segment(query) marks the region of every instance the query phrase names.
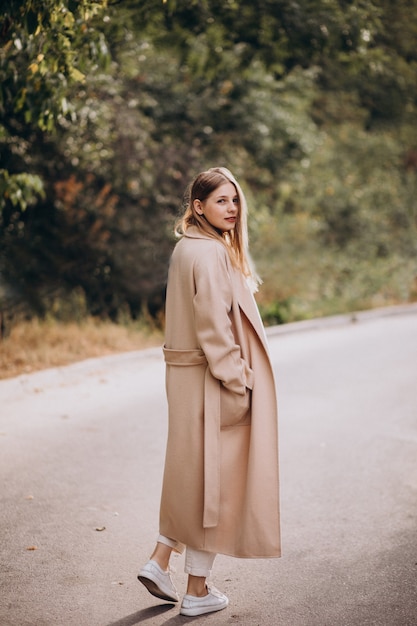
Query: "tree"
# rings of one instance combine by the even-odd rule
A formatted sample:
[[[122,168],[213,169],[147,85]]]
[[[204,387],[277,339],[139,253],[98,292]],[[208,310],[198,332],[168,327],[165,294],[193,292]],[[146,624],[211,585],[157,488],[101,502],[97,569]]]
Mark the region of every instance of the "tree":
[[[172,228],[184,186],[196,172],[214,164],[229,165],[241,179],[253,206],[252,239],[271,221],[288,224],[296,255],[303,253],[294,225],[306,219],[308,236],[314,238],[311,255],[323,245],[358,251],[352,243],[366,223],[383,240],[372,206],[381,178],[355,175],[354,184],[371,186],[364,212],[358,200],[346,201],[343,181],[335,181],[336,196],[328,196],[318,184],[325,168],[336,179],[353,158],[371,154],[373,144],[395,154],[396,179],[389,198],[403,198],[397,187],[401,178],[401,151],[413,155],[415,136],[415,69],[414,32],[408,12],[415,2],[319,0],[283,1],[156,0],[93,2],[28,1],[7,3],[2,19],[0,139],[0,200],[3,204],[0,229],[0,279],[17,288],[39,313],[50,307],[50,293],[65,295],[82,288],[89,312],[116,318],[122,309],[135,316],[148,307],[154,313],[162,304],[168,256],[173,245]],[[342,134],[350,132],[360,137],[366,148],[347,149]],[[268,258],[282,242],[275,228],[270,228]],[[403,128],[404,148],[388,134]],[[379,136],[383,122],[387,136]]]
[[[85,80],[85,74],[91,66],[108,58],[104,37],[93,25],[93,18],[106,7],[106,1],[83,0],[79,2],[60,0],[32,1],[5,0],[2,5],[0,20],[0,164],[0,279],[5,280],[13,276],[14,292],[25,282],[26,298],[32,302],[40,299],[34,295],[40,280],[31,281],[40,251],[31,242],[31,248],[36,250],[35,256],[27,253],[21,257],[17,253],[25,237],[26,209],[45,202],[47,193],[45,185],[48,179],[48,136],[55,130],[59,120],[66,118],[74,121],[74,107],[68,99],[70,85]]]
[[[2,153],[0,168],[1,191],[0,200],[0,211],[8,201],[22,210],[42,191],[42,179],[36,175],[28,175],[30,156],[26,153],[43,132],[53,131],[60,116],[71,116],[74,108],[67,98],[68,88],[71,83],[85,80],[85,73],[92,63],[103,60],[107,54],[104,37],[92,25],[93,17],[106,6],[106,1],[83,0],[79,2],[60,0],[32,1],[5,0],[0,18],[0,138]]]

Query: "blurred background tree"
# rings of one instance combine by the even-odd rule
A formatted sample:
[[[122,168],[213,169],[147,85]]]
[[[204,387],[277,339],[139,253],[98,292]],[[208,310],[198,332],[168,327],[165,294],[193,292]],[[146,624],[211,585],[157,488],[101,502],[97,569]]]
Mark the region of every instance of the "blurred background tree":
[[[416,107],[417,92],[415,0],[394,3],[390,1],[238,1],[133,0],[100,2],[31,1],[6,3],[0,21],[0,298],[21,302],[29,313],[75,316],[80,312],[118,320],[141,317],[161,319],[167,266],[173,244],[172,229],[186,185],[199,170],[218,164],[226,165],[238,176],[250,200],[252,252],[265,283],[258,298],[265,322],[274,323],[416,299],[417,253],[416,171],[417,167]]]

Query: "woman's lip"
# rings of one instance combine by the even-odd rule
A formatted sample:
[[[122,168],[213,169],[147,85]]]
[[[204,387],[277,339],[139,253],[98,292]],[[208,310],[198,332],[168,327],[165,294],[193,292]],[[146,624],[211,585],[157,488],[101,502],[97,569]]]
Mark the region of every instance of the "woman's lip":
[[[224,219],[226,219],[226,221],[231,221],[235,222],[236,221],[236,217],[229,217]]]

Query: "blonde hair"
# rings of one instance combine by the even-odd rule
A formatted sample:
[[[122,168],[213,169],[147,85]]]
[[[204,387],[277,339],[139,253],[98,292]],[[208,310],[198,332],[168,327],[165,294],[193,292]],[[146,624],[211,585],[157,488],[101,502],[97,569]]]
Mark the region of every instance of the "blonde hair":
[[[227,248],[233,266],[240,270],[250,281],[252,289],[256,291],[257,287],[261,281],[254,270],[248,251],[247,204],[244,194],[239,184],[231,172],[226,167],[215,167],[199,173],[187,189],[184,199],[185,210],[182,216],[178,221],[175,228],[175,234],[180,237],[184,235],[191,226],[196,227],[208,236],[221,241]],[[222,234],[210,224],[206,218],[195,211],[194,201],[198,199],[203,202],[220,186],[228,182],[232,183],[237,191],[239,209],[234,230]]]

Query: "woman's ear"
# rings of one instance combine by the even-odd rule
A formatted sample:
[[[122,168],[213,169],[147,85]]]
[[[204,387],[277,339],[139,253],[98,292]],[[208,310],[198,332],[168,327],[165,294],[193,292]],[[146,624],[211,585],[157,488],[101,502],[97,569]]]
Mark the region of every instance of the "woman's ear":
[[[195,211],[200,215],[203,215],[203,209],[201,201],[199,199],[195,199],[193,202],[193,206]]]

